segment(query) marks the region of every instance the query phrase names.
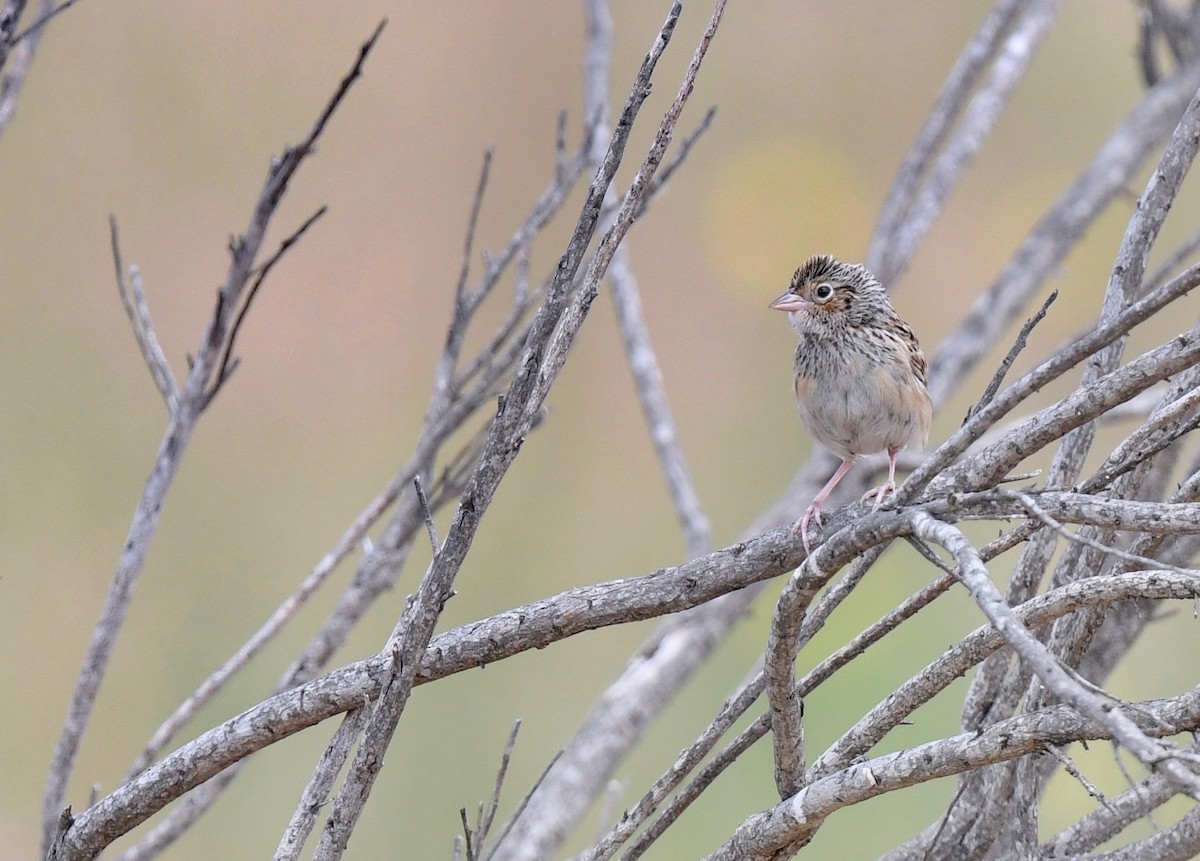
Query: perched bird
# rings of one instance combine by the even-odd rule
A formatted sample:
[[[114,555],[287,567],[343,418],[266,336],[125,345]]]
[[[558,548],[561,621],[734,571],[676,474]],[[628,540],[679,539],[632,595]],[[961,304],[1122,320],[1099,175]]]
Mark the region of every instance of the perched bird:
[[[841,458],[842,463],[791,530],[800,532],[806,552],[811,548],[807,529],[813,519],[820,526],[823,504],[858,456],[886,450],[889,457],[888,481],[864,495],[863,501],[874,497],[874,511],[894,488],[897,452],[911,443],[924,444],[932,420],[932,402],[927,389],[926,361],[913,330],[897,315],[882,285],[864,266],[844,263],[827,254],[811,257],[795,272],[789,289],[769,306],[786,313],[800,338],[795,357],[795,392],[801,420],[812,437]]]

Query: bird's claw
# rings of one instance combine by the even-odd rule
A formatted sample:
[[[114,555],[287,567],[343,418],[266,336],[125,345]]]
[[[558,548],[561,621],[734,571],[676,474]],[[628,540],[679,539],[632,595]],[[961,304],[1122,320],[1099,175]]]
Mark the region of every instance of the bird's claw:
[[[886,496],[896,490],[896,485],[894,481],[888,481],[878,487],[869,490],[862,496],[861,501],[865,503],[870,499],[874,498],[874,503],[872,507],[872,512],[878,511]]]
[[[808,531],[808,526],[813,520],[819,528],[822,524],[822,516],[821,518],[822,507],[818,504],[814,502],[806,510],[804,514],[793,526],[791,532],[793,536],[799,531],[806,553],[811,553],[811,546]]]

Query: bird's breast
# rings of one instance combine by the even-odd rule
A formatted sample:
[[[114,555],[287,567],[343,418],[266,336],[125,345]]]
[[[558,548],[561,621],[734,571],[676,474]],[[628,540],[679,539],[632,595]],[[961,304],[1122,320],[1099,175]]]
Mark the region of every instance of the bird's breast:
[[[795,392],[802,422],[816,440],[842,457],[862,455],[923,441],[928,432],[932,410],[926,388],[914,377],[910,365],[892,353],[882,353],[851,343],[839,343],[808,338],[802,340],[796,356]]]

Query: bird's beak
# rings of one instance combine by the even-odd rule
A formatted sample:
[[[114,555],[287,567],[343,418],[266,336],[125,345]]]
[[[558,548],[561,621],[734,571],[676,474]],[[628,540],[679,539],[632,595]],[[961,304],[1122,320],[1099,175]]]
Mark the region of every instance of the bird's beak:
[[[770,308],[776,310],[787,312],[793,312],[798,311],[810,304],[798,295],[790,291],[784,293],[771,303]]]

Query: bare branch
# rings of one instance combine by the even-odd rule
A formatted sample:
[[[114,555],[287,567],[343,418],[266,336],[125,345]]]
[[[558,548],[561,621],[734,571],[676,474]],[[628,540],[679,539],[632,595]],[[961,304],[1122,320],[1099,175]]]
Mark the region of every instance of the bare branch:
[[[1177,789],[1161,774],[1152,774],[1144,780],[1109,800],[1108,804],[1095,810],[1070,827],[1042,845],[1042,850],[1049,858],[1084,853],[1113,838],[1128,826],[1168,801],[1177,794]],[[1196,751],[1198,746],[1193,742],[1189,750]]]
[[[216,371],[214,387],[210,391],[207,400],[211,400],[224,382],[228,379],[236,365],[236,360],[231,361],[236,339],[242,324],[260,287],[270,272],[287,251],[296,244],[312,225],[326,213],[328,207],[322,206],[281,243],[280,247],[258,269],[258,273],[251,284],[229,330]]]
[[[958,131],[946,144],[925,183],[888,237],[888,251],[881,276],[890,284],[903,271],[919,243],[942,208],[950,193],[983,144],[1028,66],[1038,46],[1052,25],[1060,5],[1059,0],[1026,0],[1014,14],[1011,31],[994,56],[989,73],[963,111]],[[1003,5],[984,24],[985,31],[995,24],[993,18],[1005,15],[1007,7]]]
[[[134,266],[129,272],[132,288],[126,283],[124,266],[121,258],[116,217],[110,214],[110,228],[112,249],[118,289],[123,305],[132,325],[138,345],[156,386],[168,408],[168,412],[172,414],[178,409],[179,389],[157,337],[143,289],[140,274]]]
[[[1025,321],[1012,346],[1001,362],[992,379],[977,402],[968,412],[968,418],[975,412],[993,400],[1003,381],[1018,356],[1026,347],[1029,334],[1046,315],[1050,306],[1058,298],[1058,290],[1053,290],[1036,313]]]
[[[362,72],[365,61],[373,49],[386,24],[386,19],[381,21],[368,39],[361,45],[355,62],[324,107],[305,139],[298,145],[286,148],[282,155],[273,160],[246,232],[230,241],[231,261],[225,284],[220,288],[215,308],[185,385],[187,398],[197,400],[197,409],[201,410],[211,402],[229,376],[221,371],[227,368],[228,353],[238,325],[252,296],[244,295],[269,224],[293,177],[304,160],[315,151],[315,145],[330,119]],[[318,217],[319,213],[300,227],[300,234]]]
[[[910,148],[882,206],[867,254],[867,266],[885,283],[890,283],[900,272],[890,261],[898,229],[909,210],[936,153],[943,145],[968,98],[993,57],[1019,9],[1026,5],[1026,0],[1003,0],[993,7],[976,33],[967,44],[948,75],[938,99],[916,140]]]
[[[954,555],[959,565],[959,576],[993,626],[1032,669],[1045,686],[1058,698],[1074,707],[1083,715],[1105,727],[1112,736],[1149,768],[1159,770],[1181,789],[1200,802],[1200,776],[1172,758],[1167,750],[1150,740],[1122,710],[1108,708],[1078,682],[1013,614],[991,582],[977,552],[959,531],[922,513],[913,515],[914,532],[925,539],[939,543]]]
[[[602,789],[618,759],[617,752],[628,749],[648,717],[660,708],[661,698],[623,703],[628,719],[630,706],[638,712],[636,719],[614,720],[609,716],[598,722],[609,729],[601,733],[592,733],[598,719],[595,709],[575,737],[593,743],[604,755],[600,757],[582,750],[578,757],[563,757],[553,766],[494,850],[494,859],[541,858],[553,851],[596,793]],[[574,338],[596,295],[599,284],[620,243],[639,211],[672,139],[676,125],[694,85],[694,81],[721,20],[725,0],[718,0],[710,21],[696,49],[677,94],[660,123],[655,139],[624,197],[613,222],[603,236],[575,294],[563,312],[560,326],[548,345],[526,414],[533,408],[539,408],[546,389],[557,378]],[[672,6],[671,17],[679,15],[679,3]],[[674,687],[662,676],[668,694]],[[513,388],[522,380],[519,370]],[[617,122],[618,133],[624,120]],[[606,704],[616,701],[606,697]]]
[[[66,0],[62,3],[42,13],[38,19],[9,41],[10,47],[15,46],[24,40],[40,32],[43,27],[59,14],[74,6],[78,0]],[[53,3],[47,3],[42,7],[53,6]]]
[[[608,275],[618,326],[645,420],[679,520],[684,531],[686,558],[694,558],[710,550],[710,526],[702,508],[685,460],[665,392],[663,378],[642,311],[638,287],[628,249],[622,245],[613,256]],[[586,25],[584,115],[599,118],[598,132],[590,156],[595,163],[603,155],[596,146],[607,132],[607,96],[613,37],[612,18],[605,0],[591,0],[585,5]],[[604,203],[610,207],[617,201],[611,185]]]
[[[16,30],[27,0],[5,0],[0,6],[0,78],[0,134],[1,136],[15,115],[21,93],[43,31],[42,25],[54,14],[54,0],[42,0],[39,9],[40,20],[21,34],[16,35]],[[14,62],[8,64],[10,57]],[[7,64],[9,69],[4,73]]]
[[[475,831],[475,855],[482,857],[483,850],[498,810],[500,797],[508,767],[521,725],[521,720],[517,719],[514,723],[505,746],[495,780],[491,797],[485,809],[481,804],[480,813]]]
[[[1109,322],[1099,326],[1063,349],[1003,391],[988,405],[974,413],[968,421],[944,443],[938,447],[924,464],[913,472],[896,494],[897,503],[911,498],[983,434],[985,429],[1030,395],[1150,317],[1159,310],[1200,285],[1200,267],[1192,267],[1184,273],[1131,305]]]
[[[477,861],[478,857],[472,848],[475,845],[474,836],[470,827],[465,808],[460,808],[460,818],[463,830],[462,840],[462,844],[465,848],[467,861]]]
[[[781,798],[791,797],[803,784],[806,765],[803,722],[804,704],[794,684],[794,663],[798,645],[798,633],[805,611],[815,592],[812,585],[816,577],[802,575],[813,563],[811,556],[786,583],[773,615],[764,668],[771,709],[776,788]]]
[[[725,845],[707,857],[706,861],[755,861],[772,857],[772,851],[811,832],[833,812],[860,801],[915,784],[1040,752],[1045,743],[1062,744],[1081,739],[1107,738],[1111,727],[1080,715],[1069,706],[1059,705],[1010,719],[977,733],[967,733],[868,760],[816,781],[770,810],[747,818]],[[1200,690],[1195,689],[1178,697],[1139,703],[1135,715],[1146,714],[1180,727],[1200,727]],[[1133,725],[1135,730],[1155,734],[1159,732],[1157,721],[1142,719]]]
[[[148,546],[156,531],[164,501],[199,418],[216,389],[208,389],[208,380],[216,364],[236,303],[250,275],[250,270],[270,219],[290,180],[354,79],[361,73],[362,63],[380,32],[379,28],[361,50],[352,72],[343,82],[301,147],[289,149],[273,168],[260,197],[247,235],[237,242],[226,286],[219,294],[216,310],[208,325],[186,381],[178,391],[177,408],[172,411],[150,475],[137,506],[106,600],[93,634],[54,755],[43,796],[42,822],[44,854],[54,844],[62,845],[55,835],[78,750],[144,562]]]
[[[1185,569],[1122,550],[1089,538],[1085,535],[1070,532],[1027,495],[1016,491],[1003,491],[1019,501],[1034,517],[1040,520],[1056,533],[1071,541],[1079,543],[1108,555],[1130,562],[1149,567],[1159,567],[1185,575],[1200,576],[1200,572],[1193,569]]]
[[[350,752],[363,730],[371,711],[365,702],[363,706],[348,711],[337,731],[319,760],[284,832],[274,856],[274,861],[296,861],[317,820],[317,816],[322,806],[328,802],[330,792]]]
[[[420,480],[420,475],[413,478],[414,487],[426,529],[434,555],[438,553],[441,545],[438,538],[433,520],[433,515]]]
[[[984,355],[1007,325],[1021,313],[1021,309],[1045,281],[1091,223],[1125,187],[1154,146],[1175,128],[1181,113],[1200,85],[1200,64],[1189,64],[1154,87],[1128,114],[1098,150],[1096,156],[1028,234],[996,280],[982,293],[966,316],[930,359],[930,390],[936,404],[944,401],[970,368]]]

